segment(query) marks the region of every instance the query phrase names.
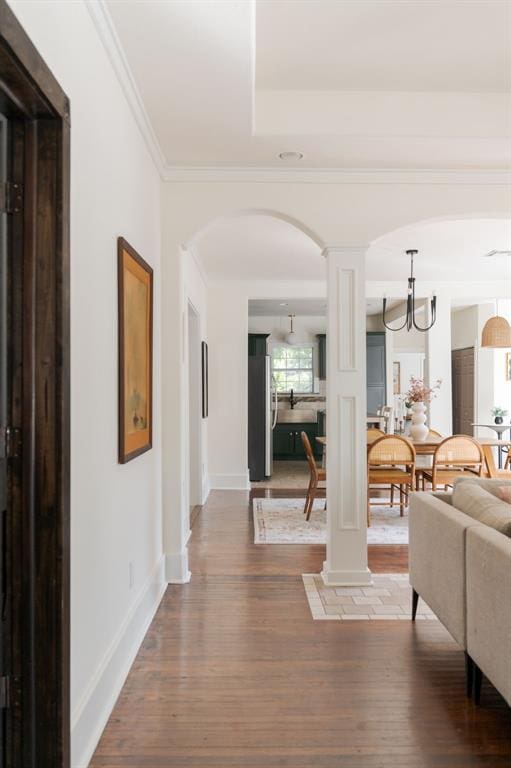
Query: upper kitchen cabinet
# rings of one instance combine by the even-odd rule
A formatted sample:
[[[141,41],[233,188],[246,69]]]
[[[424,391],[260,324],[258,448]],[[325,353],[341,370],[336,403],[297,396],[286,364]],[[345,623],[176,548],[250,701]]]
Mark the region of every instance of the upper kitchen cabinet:
[[[326,334],[317,334],[318,344],[318,362],[319,380],[326,380],[326,373],[327,369],[326,354],[327,354],[326,347]]]
[[[366,344],[367,380],[367,414],[374,414],[386,404],[386,365],[385,332],[367,332]]]
[[[270,334],[266,334],[248,333],[248,355],[252,356],[267,355],[267,339]]]

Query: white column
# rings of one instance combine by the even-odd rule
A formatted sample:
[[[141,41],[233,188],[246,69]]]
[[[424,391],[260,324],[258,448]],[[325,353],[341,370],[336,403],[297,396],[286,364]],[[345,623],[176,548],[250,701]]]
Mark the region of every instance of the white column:
[[[327,553],[322,574],[325,583],[331,585],[363,585],[372,583],[367,563],[366,517],[366,338],[365,293],[365,248],[328,248],[324,251],[327,261],[328,299],[327,356]]]
[[[428,386],[434,386],[437,380],[441,378],[442,382],[436,398],[428,405],[427,423],[429,427],[438,431],[444,436],[452,435],[452,419],[451,346],[451,298],[448,292],[441,290],[437,292],[437,301],[436,322],[426,335],[425,380]],[[425,316],[428,322],[430,322],[429,300],[426,305]]]

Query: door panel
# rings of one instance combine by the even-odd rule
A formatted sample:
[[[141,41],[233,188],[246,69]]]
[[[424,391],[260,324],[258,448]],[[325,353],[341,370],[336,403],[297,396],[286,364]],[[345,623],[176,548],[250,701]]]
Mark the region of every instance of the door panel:
[[[475,372],[474,357],[474,347],[452,351],[452,385],[453,407],[453,434],[462,434],[473,435],[474,409],[474,376]]]

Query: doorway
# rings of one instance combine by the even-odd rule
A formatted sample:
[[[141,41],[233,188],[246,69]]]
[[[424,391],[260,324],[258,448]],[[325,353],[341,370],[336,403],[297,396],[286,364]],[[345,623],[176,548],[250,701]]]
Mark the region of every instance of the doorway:
[[[190,528],[192,528],[202,502],[202,457],[201,453],[202,445],[201,435],[202,429],[201,394],[201,355],[200,316],[189,301],[188,306],[188,433],[189,437],[188,444],[188,476],[189,494]]]
[[[69,418],[69,101],[4,0],[0,0],[0,469],[0,576],[2,596],[0,614],[0,765],[4,768],[69,768],[69,478],[70,471]]]
[[[453,434],[473,435],[474,411],[474,402],[475,388],[474,384],[475,368],[475,358],[474,347],[452,350],[452,387],[453,409]]]

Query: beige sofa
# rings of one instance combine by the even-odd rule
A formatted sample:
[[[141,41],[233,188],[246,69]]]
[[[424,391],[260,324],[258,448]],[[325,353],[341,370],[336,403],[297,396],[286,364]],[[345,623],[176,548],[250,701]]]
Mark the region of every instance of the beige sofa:
[[[497,488],[510,485],[510,481],[469,478],[457,480],[453,493],[413,493],[410,502],[409,540],[410,581],[413,591],[413,620],[419,597],[423,598],[465,652],[467,695],[474,693],[475,701],[479,702],[482,674],[486,676],[511,706],[511,506],[497,497]]]

